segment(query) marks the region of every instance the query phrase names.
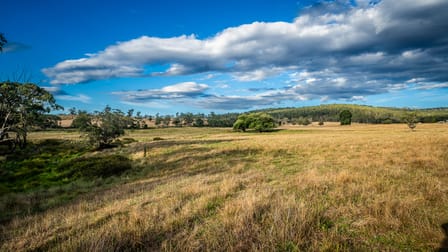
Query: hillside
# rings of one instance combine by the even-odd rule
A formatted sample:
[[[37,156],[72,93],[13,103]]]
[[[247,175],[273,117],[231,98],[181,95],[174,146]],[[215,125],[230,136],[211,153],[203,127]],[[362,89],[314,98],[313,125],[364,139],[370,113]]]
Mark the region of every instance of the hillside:
[[[403,117],[411,111],[415,111],[420,122],[431,123],[448,120],[448,108],[415,109],[382,107],[377,107],[362,105],[340,104],[333,104],[329,105],[324,105],[304,107],[294,108],[288,108],[268,109],[253,111],[254,112],[265,112],[271,114],[275,119],[282,120],[287,119],[291,121],[292,120],[303,117],[315,121],[323,120],[324,121],[339,121],[339,113],[343,110],[348,110],[353,114],[352,121],[360,123],[381,123],[385,124],[392,123],[399,123],[403,122]]]

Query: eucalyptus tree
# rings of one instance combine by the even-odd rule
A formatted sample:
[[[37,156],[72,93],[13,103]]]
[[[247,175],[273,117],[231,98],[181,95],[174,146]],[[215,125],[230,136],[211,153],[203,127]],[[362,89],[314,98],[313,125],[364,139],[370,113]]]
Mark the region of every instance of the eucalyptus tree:
[[[0,82],[0,141],[11,141],[10,135],[14,135],[20,146],[24,147],[26,144],[27,133],[32,126],[42,126],[43,118],[52,110],[64,109],[61,106],[57,105],[53,95],[44,89],[32,83],[6,82]]]

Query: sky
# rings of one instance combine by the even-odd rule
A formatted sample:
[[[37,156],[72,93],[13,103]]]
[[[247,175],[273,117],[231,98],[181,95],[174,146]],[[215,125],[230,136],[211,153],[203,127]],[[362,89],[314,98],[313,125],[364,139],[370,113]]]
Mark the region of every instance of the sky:
[[[1,0],[0,5],[0,31],[8,41],[0,55],[0,80],[31,81],[51,92],[62,107],[92,111],[101,110],[107,105],[125,111],[132,109],[147,114],[173,114],[177,112],[214,113],[239,112],[263,108],[294,107],[340,103],[395,107],[425,108],[448,107],[448,0],[340,0],[326,1],[296,0],[216,0],[153,0],[149,1],[87,0]]]

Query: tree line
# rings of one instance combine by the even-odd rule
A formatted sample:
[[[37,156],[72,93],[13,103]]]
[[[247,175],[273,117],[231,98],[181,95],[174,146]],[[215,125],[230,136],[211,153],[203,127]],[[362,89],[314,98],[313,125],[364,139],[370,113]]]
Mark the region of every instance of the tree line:
[[[177,113],[174,115],[162,115],[158,113],[154,115],[145,115],[138,111],[135,113],[135,109],[129,109],[126,113],[118,109],[113,109],[123,118],[124,124],[126,129],[145,129],[153,127],[232,127],[234,123],[239,115],[238,113],[233,113],[217,114],[213,112],[209,113],[210,114],[198,113],[194,114],[189,112],[185,113]],[[73,120],[70,126],[72,128],[80,128],[88,118],[94,117],[101,112],[97,111],[90,113],[84,110],[78,110],[74,107],[69,109],[70,115]]]
[[[314,122],[339,122],[340,118],[339,118],[341,111],[346,110],[350,111],[352,115],[351,121],[357,123],[383,124],[398,123],[406,123],[407,114],[411,112],[415,112],[416,120],[418,122],[426,123],[445,122],[448,120],[448,108],[419,109],[401,108],[377,107],[362,105],[334,104],[329,105],[311,106],[307,107],[293,108],[289,108],[269,109],[253,111],[251,112],[263,112],[269,114],[279,122],[286,124],[301,124],[305,125]]]

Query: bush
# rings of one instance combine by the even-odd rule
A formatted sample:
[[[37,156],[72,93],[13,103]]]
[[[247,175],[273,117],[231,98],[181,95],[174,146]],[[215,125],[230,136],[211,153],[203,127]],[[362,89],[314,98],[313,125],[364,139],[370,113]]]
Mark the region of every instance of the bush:
[[[270,131],[276,126],[275,123],[274,119],[269,114],[265,113],[252,113],[250,114],[246,114],[240,115],[234,124],[233,127],[234,130],[240,130],[244,132],[248,129],[252,129],[259,132]]]
[[[62,172],[61,177],[70,177],[79,178],[83,177],[85,178],[102,177],[102,178],[119,175],[123,173],[123,172],[132,168],[132,164],[130,160],[126,157],[119,155],[110,155],[108,156],[82,157],[74,159],[59,165],[58,170]]]
[[[352,113],[348,110],[344,110],[339,114],[340,124],[343,125],[351,125],[352,115]]]

